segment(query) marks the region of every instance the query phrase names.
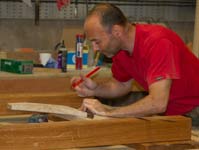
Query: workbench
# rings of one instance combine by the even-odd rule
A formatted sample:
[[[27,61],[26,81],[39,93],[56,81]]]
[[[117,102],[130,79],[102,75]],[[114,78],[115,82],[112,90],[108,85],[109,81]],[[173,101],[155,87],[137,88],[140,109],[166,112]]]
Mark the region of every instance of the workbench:
[[[106,150],[110,149],[125,150],[135,149],[142,150],[150,150],[155,149],[168,150],[189,149],[199,147],[197,141],[199,133],[197,133],[197,129],[192,130],[195,139],[191,141],[191,127],[188,119],[176,117],[173,121],[172,118],[166,118],[170,121],[160,120],[147,118],[140,118],[119,120],[115,119],[110,121],[97,120],[91,123],[86,122],[82,120],[78,121],[58,121],[46,123],[28,125],[23,123],[14,124],[8,124],[0,123],[0,134],[3,135],[1,140],[0,149],[31,149],[29,144],[33,144],[32,149],[38,148],[41,149],[46,149],[50,148],[55,149],[57,143],[57,147],[61,146],[70,147],[70,144],[63,145],[63,142],[59,141],[54,144],[49,141],[56,141],[56,135],[64,140],[68,133],[64,130],[66,129],[70,130],[70,134],[75,133],[75,136],[70,135],[67,139],[73,142],[71,147],[75,147],[75,145],[82,147],[99,146],[101,147],[85,148],[80,148],[86,150],[93,150],[102,149]],[[79,71],[70,71],[66,73],[61,73],[59,69],[35,68],[33,75],[20,75],[2,72],[0,74],[0,117],[15,117],[32,114],[28,112],[8,110],[7,104],[13,102],[29,102],[51,104],[56,104],[68,106],[75,108],[79,108],[83,99],[77,96],[75,92],[70,87],[70,78],[75,75],[79,75]],[[95,80],[105,82],[111,79],[111,74],[109,70],[105,70],[104,72],[99,72],[98,76],[95,77]],[[145,138],[148,136],[143,136],[144,132],[147,129],[152,132],[150,134],[155,135],[159,134],[159,141],[155,138]],[[170,130],[165,137],[160,133],[165,133],[165,129],[170,127]],[[139,126],[134,127],[135,122],[139,124]],[[140,126],[141,126],[140,131],[143,131],[142,133],[138,132]],[[182,136],[176,133],[181,131]],[[84,131],[88,136],[83,136]],[[77,145],[74,142],[80,140]],[[45,142],[49,143],[49,148],[45,143]],[[114,146],[102,146],[105,145],[111,145],[116,145]],[[42,145],[42,138],[45,139]],[[50,129],[53,133],[48,133]],[[140,141],[135,138],[140,137]],[[115,129],[113,130],[114,126],[110,127],[115,124]],[[28,136],[32,137],[33,142]],[[93,131],[92,127],[97,129]],[[182,139],[179,141],[174,139]],[[22,143],[26,140],[26,144]],[[70,139],[72,136],[75,139]],[[156,143],[152,140],[158,141]],[[97,139],[93,138],[94,135]],[[85,70],[86,73],[89,70]],[[138,133],[135,135],[132,133]],[[125,134],[124,138],[122,134]],[[105,136],[102,138],[99,136]],[[47,138],[53,138],[50,140]],[[73,148],[77,150],[79,148]],[[110,131],[111,135],[108,134]],[[6,144],[6,139],[8,140]],[[24,147],[20,146],[24,145]]]

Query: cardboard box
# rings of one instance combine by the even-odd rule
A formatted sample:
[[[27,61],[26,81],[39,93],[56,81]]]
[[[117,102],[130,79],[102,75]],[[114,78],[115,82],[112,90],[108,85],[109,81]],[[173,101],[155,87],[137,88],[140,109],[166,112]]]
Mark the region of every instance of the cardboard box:
[[[0,59],[0,67],[1,71],[16,73],[21,74],[32,74],[33,70],[33,61],[31,60],[23,60],[7,59]]]
[[[68,51],[67,62],[67,68],[70,69],[75,69],[75,61],[76,55],[75,57],[75,52],[71,51]],[[83,70],[85,68],[87,68],[88,64],[88,51],[84,51],[83,56],[83,60],[82,58],[83,63],[82,61],[83,66]]]

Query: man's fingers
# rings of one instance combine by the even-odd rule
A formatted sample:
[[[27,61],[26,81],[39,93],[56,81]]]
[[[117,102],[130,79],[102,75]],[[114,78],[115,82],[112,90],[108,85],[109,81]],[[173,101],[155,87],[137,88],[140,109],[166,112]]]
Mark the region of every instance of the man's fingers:
[[[83,104],[83,106],[87,109],[92,113],[94,114],[98,114],[98,112],[96,107],[97,107],[96,103],[98,103],[98,100],[94,99],[84,99]]]
[[[78,96],[81,97],[86,97],[87,96],[85,91],[86,90],[78,86],[76,87],[75,88],[75,89],[77,93]]]
[[[90,90],[83,85],[82,85],[75,87],[75,91],[76,91],[78,96],[83,97],[90,97],[94,95],[92,91],[93,90]]]
[[[85,106],[86,110],[84,110],[93,114],[96,114],[96,112],[92,105],[90,104],[84,104],[84,108]]]
[[[71,78],[70,82],[72,86],[73,90],[74,89],[76,88],[74,87],[81,86],[82,82],[84,82],[83,78],[81,76],[79,77],[75,77]]]
[[[88,99],[84,99],[82,105],[80,109],[83,111],[88,111],[95,115],[107,116],[106,115],[106,110],[107,112],[105,105],[104,105],[96,99],[90,99],[86,98]]]
[[[77,77],[72,77],[70,81],[71,84],[79,80],[81,78]]]
[[[79,109],[80,110],[85,112],[87,109],[84,105],[83,102]]]

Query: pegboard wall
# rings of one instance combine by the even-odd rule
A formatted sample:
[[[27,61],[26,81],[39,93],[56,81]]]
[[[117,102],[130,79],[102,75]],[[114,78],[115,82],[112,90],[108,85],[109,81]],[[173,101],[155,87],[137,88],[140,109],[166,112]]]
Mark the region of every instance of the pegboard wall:
[[[159,22],[171,21],[178,22],[190,22],[194,21],[195,12],[195,8],[193,7],[163,6],[135,6],[131,5],[131,6],[122,5],[120,6],[119,6],[128,18],[132,21],[138,21]],[[60,11],[58,11],[55,1],[54,3],[41,2],[43,3],[40,3],[40,19],[56,19],[70,19],[75,20],[77,19],[82,20],[85,18],[86,14],[86,5],[84,4],[79,4],[77,5],[77,9],[75,9],[75,4],[71,4],[65,7]],[[6,1],[0,1],[0,18],[3,19],[34,19],[35,10],[35,3],[32,3],[32,7],[27,6],[26,4],[22,2]],[[89,5],[89,9],[93,7],[93,5]],[[77,16],[75,12],[77,10]]]
[[[86,14],[86,6],[83,4],[78,4],[76,10],[74,4],[71,4],[65,7],[60,11],[57,8],[57,7],[56,3],[46,3],[42,2],[41,4],[40,2],[40,19],[81,19],[85,18]],[[35,10],[35,3],[32,3],[32,7],[27,6],[25,3],[21,2],[12,2],[6,1],[8,2],[3,1],[2,3],[0,0],[0,18],[5,19],[32,19],[34,18]],[[77,11],[77,13],[74,12]]]

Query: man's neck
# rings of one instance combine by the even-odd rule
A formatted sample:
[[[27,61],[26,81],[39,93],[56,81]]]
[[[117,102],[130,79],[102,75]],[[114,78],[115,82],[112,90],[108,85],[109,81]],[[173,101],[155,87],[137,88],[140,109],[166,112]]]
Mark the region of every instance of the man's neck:
[[[135,26],[129,23],[127,26],[125,33],[124,31],[124,35],[122,49],[128,51],[130,55],[131,53],[132,55],[134,45],[135,37]]]

